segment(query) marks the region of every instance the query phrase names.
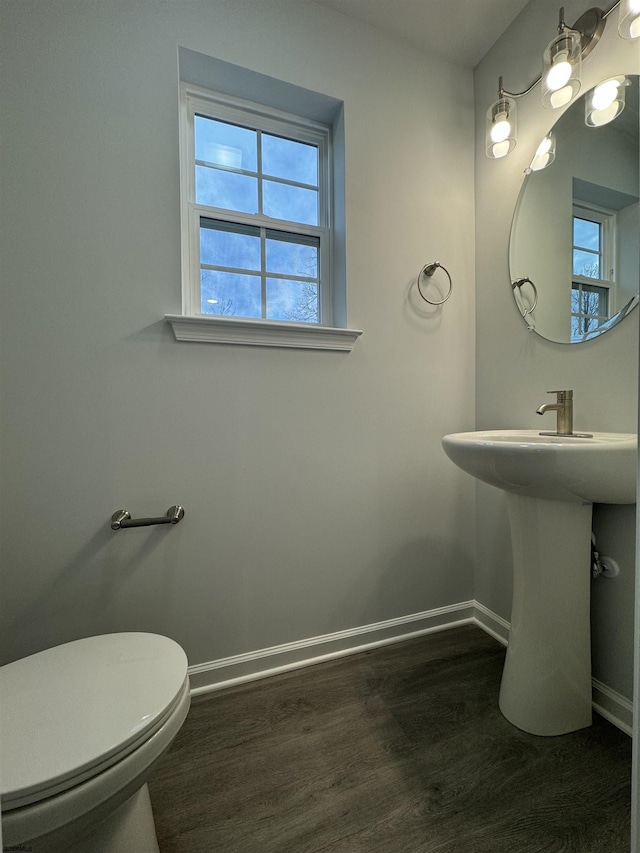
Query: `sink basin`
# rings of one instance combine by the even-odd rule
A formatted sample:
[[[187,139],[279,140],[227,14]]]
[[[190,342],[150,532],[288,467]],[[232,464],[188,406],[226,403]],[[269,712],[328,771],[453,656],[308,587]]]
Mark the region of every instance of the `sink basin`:
[[[560,501],[621,504],[636,503],[636,470],[637,438],[636,434],[616,433],[595,433],[589,438],[566,436],[544,436],[533,430],[487,430],[446,435],[442,442],[446,454],[458,467],[484,482],[509,492],[527,496]]]
[[[561,735],[590,725],[592,720],[590,637],[591,532],[592,503],[636,503],[637,435],[617,433],[595,433],[592,437],[546,436],[534,430],[493,430],[446,435],[442,441],[446,454],[458,467],[480,480],[506,492],[506,506],[510,525],[513,560],[513,594],[510,633],[498,704],[505,717],[516,726],[534,735]]]

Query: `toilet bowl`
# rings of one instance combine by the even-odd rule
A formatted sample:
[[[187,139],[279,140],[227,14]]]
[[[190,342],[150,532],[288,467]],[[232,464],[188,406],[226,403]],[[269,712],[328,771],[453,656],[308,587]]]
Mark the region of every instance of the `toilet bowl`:
[[[118,633],[83,639],[52,648],[0,668],[0,799],[2,810],[2,838],[5,849],[23,847],[37,853],[159,853],[147,785],[149,775],[178,732],[188,712],[190,700],[186,653],[167,637],[143,633]]]

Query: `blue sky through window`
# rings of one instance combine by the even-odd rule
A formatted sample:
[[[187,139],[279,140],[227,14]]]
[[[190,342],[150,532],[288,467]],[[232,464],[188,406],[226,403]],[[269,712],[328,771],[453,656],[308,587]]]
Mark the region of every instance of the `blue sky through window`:
[[[270,134],[262,134],[262,160],[263,172],[267,175],[318,187],[318,161],[317,148],[312,145],[269,135]]]
[[[195,156],[197,160],[223,167],[257,172],[257,132],[254,130],[196,115],[194,128],[195,140]]]
[[[261,249],[260,232],[258,228],[247,228],[245,232],[236,233],[230,228],[225,228],[223,223],[218,223],[216,227],[209,227],[205,221],[200,229],[201,240],[200,244],[201,264],[239,269],[261,271]]]
[[[319,220],[319,198],[318,183],[319,167],[318,148],[314,145],[271,135],[228,123],[196,115],[194,127],[196,170],[196,203],[212,207],[250,214],[262,213],[268,217],[310,225],[317,225]],[[259,182],[262,183],[262,211],[260,207]],[[261,158],[257,157],[260,145]]]
[[[574,246],[595,251],[599,251],[600,247],[600,223],[583,219],[579,217],[573,217],[574,231],[574,236],[573,238]]]
[[[307,322],[317,322],[317,284],[305,282],[268,278],[266,282],[267,289],[266,294],[267,311],[266,315],[268,319],[279,320],[295,320]]]
[[[210,215],[200,215],[199,253],[200,257],[200,311],[205,314],[320,323],[319,296],[320,238],[308,231],[320,224],[320,152],[319,145],[196,114],[194,118],[195,203],[212,210]],[[272,220],[281,220],[280,230],[269,227]],[[302,233],[296,232],[295,225],[304,226]]]
[[[218,315],[319,322],[318,292],[319,241],[316,237],[303,236],[259,227],[202,219],[200,233],[201,281],[201,312]]]
[[[294,276],[317,277],[318,263],[318,248],[317,241],[303,243],[296,241],[292,242],[285,239],[270,239],[268,233],[266,243],[266,270],[271,273],[280,273]]]
[[[202,269],[201,274],[202,313],[255,318],[260,318],[262,314],[261,280],[259,275],[238,274],[206,269]]]
[[[278,219],[289,220],[310,225],[318,225],[318,191],[265,180],[263,184],[264,210],[265,215]]]
[[[601,278],[601,227],[600,223],[574,216],[573,221],[573,274],[593,278]]]

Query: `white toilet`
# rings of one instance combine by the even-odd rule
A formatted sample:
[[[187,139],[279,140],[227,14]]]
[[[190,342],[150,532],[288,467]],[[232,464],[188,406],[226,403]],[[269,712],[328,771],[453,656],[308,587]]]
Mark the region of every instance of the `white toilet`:
[[[0,668],[0,798],[2,810],[2,838],[5,848],[24,848],[39,853],[159,853],[146,781],[155,763],[169,747],[185,719],[190,702],[186,655],[177,643],[165,637],[143,633],[118,633],[83,639],[52,648]]]

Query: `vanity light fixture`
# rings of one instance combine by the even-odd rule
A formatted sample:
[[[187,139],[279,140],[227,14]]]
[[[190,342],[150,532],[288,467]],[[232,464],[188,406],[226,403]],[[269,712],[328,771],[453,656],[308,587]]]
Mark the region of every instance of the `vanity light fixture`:
[[[560,20],[558,28],[559,35],[552,40],[543,53],[543,71],[541,79],[541,97],[543,106],[552,109],[564,106],[578,93],[581,83],[581,41],[579,32],[574,29],[568,29],[563,20],[564,8],[560,12]]]
[[[632,38],[640,36],[640,0],[617,0],[605,13],[594,7],[582,14],[572,27],[567,27],[564,18],[564,8],[560,8],[558,34],[545,49],[543,56],[543,74],[525,90],[517,93],[505,90],[499,77],[498,98],[487,111],[486,134],[486,153],[489,158],[496,159],[506,156],[516,146],[515,109],[515,99],[528,94],[540,81],[542,104],[549,109],[564,107],[576,96],[580,88],[581,61],[593,51],[604,31],[606,19],[616,7],[620,7],[619,32],[625,37]],[[620,108],[612,117],[620,113]]]
[[[538,171],[544,169],[554,162],[556,155],[556,141],[554,133],[550,132],[542,141],[538,147],[529,167],[529,171]]]
[[[619,10],[619,17],[618,30],[621,37],[628,39],[640,38],[640,0],[621,0]]]
[[[550,109],[560,108],[570,102],[578,93],[581,83],[581,60],[593,50],[604,30],[605,23],[602,12],[596,8],[590,9],[581,16],[572,28],[567,27],[564,18],[564,8],[560,8],[558,34],[548,45],[543,54],[543,67],[541,93],[542,105]]]
[[[591,127],[599,127],[612,121],[621,113],[625,106],[625,89],[629,81],[625,76],[619,76],[604,81],[597,85],[589,94],[585,103],[585,123]]]
[[[487,112],[486,150],[487,156],[491,158],[496,159],[506,156],[516,146],[516,117],[517,113],[515,100],[505,94],[502,88],[502,77],[499,81],[498,99],[492,104]]]

